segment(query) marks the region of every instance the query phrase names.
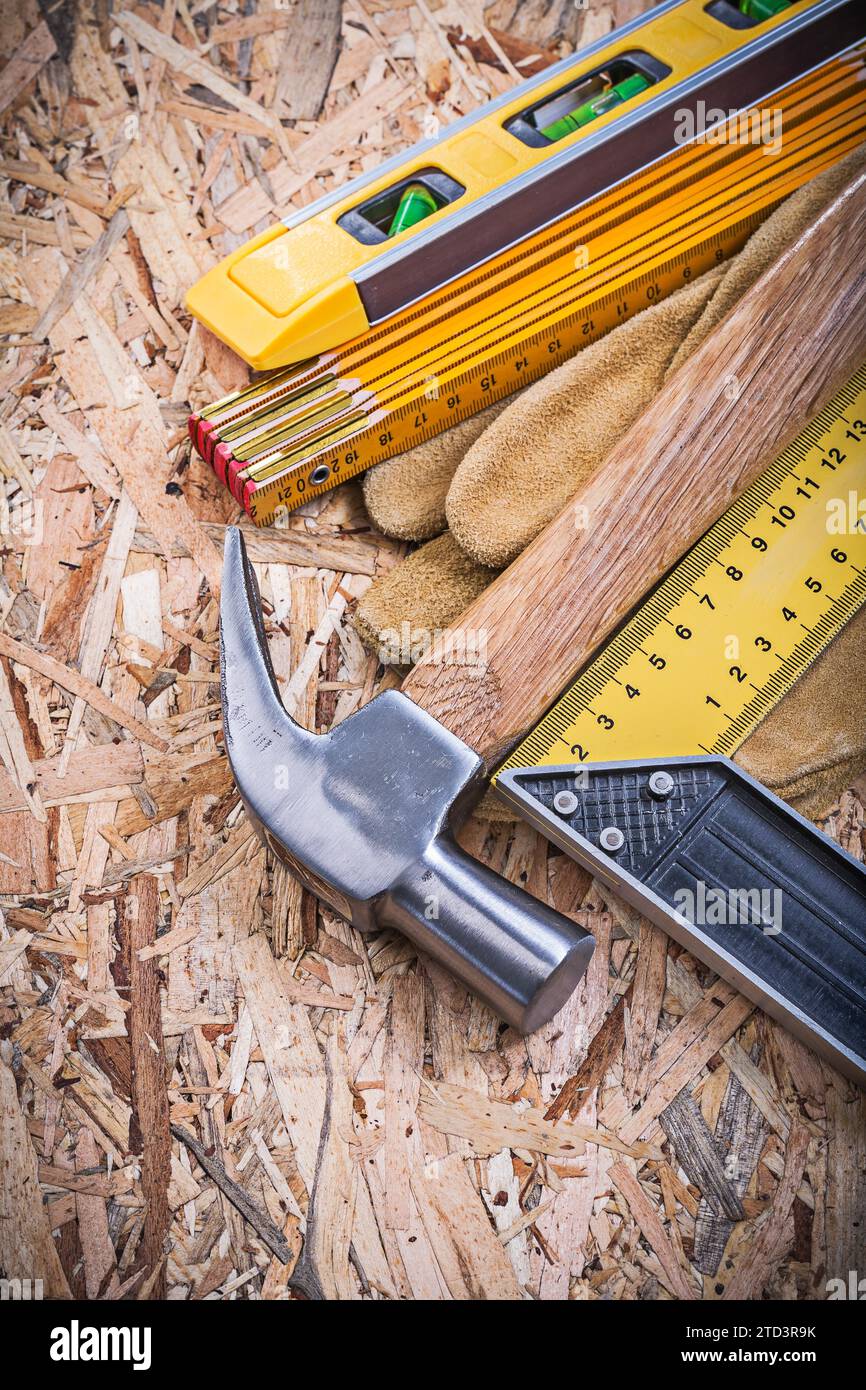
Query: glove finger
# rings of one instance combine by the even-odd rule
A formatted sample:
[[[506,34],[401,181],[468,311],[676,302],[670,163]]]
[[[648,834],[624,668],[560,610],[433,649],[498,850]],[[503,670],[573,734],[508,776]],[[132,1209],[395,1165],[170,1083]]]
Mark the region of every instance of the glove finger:
[[[660,389],[669,360],[713,292],[723,271],[715,268],[588,347],[531,386],[496,419],[470,449],[455,474],[446,501],[447,521],[457,543],[480,564],[502,568],[527,546],[591,474]]]
[[[503,401],[495,404],[427,441],[367,471],[363,478],[363,494],[368,513],[376,526],[383,534],[411,541],[427,540],[446,529],[445,498],[455,471],[468,449],[508,403]]]
[[[459,548],[450,534],[446,532],[415,551],[386,575],[372,583],[359,603],[354,619],[355,626],[366,647],[379,653],[381,661],[401,667],[414,665],[428,648],[436,631],[446,629],[496,576],[493,571],[476,563]]]

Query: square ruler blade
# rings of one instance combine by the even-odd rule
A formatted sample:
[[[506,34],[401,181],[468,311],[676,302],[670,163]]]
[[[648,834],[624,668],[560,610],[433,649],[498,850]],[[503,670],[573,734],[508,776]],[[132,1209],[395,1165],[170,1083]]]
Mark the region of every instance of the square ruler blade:
[[[866,868],[725,757],[736,749],[866,600],[866,371],[863,366],[818,417],[682,560],[571,686],[495,775],[495,787],[510,805],[585,867],[848,1075],[866,1086]]]

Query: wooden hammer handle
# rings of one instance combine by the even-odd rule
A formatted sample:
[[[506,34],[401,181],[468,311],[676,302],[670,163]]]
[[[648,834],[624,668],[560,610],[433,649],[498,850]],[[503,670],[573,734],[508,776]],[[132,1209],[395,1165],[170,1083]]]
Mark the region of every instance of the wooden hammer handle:
[[[404,692],[492,763],[537,721],[555,697],[648,590],[761,473],[853,373],[866,354],[866,174],[859,175],[742,298],[714,332],[673,377],[575,498],[439,640],[403,683]]]

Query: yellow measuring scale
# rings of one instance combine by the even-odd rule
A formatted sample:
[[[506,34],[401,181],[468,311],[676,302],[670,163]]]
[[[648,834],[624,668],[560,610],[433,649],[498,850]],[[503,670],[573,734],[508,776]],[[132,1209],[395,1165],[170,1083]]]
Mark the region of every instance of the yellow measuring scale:
[[[826,408],[695,545],[498,770],[701,754],[731,755],[866,600],[866,369],[864,365]]]

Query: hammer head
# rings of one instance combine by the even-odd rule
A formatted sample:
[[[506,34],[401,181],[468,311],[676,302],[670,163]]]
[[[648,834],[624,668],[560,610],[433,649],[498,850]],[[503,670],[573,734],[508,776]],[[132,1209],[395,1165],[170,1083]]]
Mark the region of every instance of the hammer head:
[[[462,853],[450,835],[482,784],[483,764],[475,753],[406,696],[394,690],[378,696],[327,734],[315,735],[299,726],[282,705],[266,642],[256,580],[239,529],[227,532],[220,617],[224,741],[238,790],[262,839],[303,884],[362,931],[396,925],[458,974],[508,1020],[525,1031],[560,1006],[583,971],[593,945],[586,933]]]
[[[473,751],[398,691],[384,692],[327,734],[315,735],[298,725],[282,705],[266,642],[256,580],[239,530],[231,529],[227,535],[220,619],[222,692],[225,745],[237,787],[262,838],[306,886],[364,931],[375,927],[373,905],[446,827],[451,810],[481,774],[481,761]]]

